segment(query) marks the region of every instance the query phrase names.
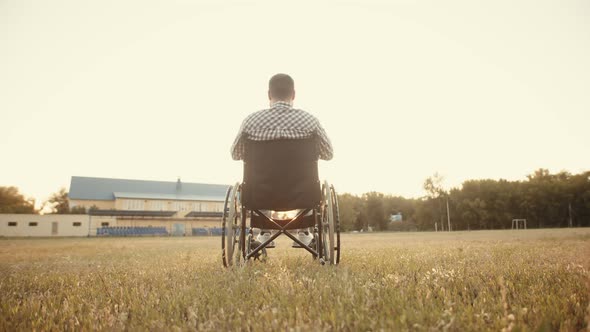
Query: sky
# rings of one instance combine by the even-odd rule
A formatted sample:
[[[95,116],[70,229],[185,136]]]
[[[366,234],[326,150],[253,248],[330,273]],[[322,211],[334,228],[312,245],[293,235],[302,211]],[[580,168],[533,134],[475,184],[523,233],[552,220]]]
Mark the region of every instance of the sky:
[[[423,181],[436,172],[444,176],[444,187],[459,187],[466,179],[494,179],[523,180],[537,168],[578,173],[590,168],[590,1],[420,1],[398,0],[301,1],[134,0],[100,1],[68,0],[42,1],[0,0],[0,186],[17,186],[25,196],[37,198],[38,204],[62,187],[68,188],[72,175],[150,180],[231,184],[241,180],[242,163],[231,159],[229,150],[244,116],[268,106],[268,79],[277,72],[289,73],[296,83],[295,105],[317,116],[334,145],[335,159],[320,162],[320,177],[333,183],[338,191],[359,194],[372,191],[409,197],[424,196]]]

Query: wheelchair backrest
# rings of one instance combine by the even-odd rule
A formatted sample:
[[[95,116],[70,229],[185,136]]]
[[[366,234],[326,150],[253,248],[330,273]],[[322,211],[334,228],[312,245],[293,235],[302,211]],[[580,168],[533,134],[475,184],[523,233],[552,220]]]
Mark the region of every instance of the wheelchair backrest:
[[[265,141],[259,141],[247,140],[245,144],[244,175],[242,189],[242,202],[247,209],[264,209],[282,211],[316,207],[321,199],[321,189],[318,174],[318,153],[314,137],[307,139],[292,139]]]

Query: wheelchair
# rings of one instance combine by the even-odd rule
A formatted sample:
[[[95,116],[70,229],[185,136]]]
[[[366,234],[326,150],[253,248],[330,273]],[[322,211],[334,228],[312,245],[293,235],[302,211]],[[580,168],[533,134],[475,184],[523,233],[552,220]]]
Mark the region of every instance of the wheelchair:
[[[318,155],[314,138],[264,141],[246,140],[242,183],[238,182],[227,189],[222,219],[222,258],[224,266],[241,265],[253,259],[266,258],[266,248],[272,248],[275,239],[282,234],[288,237],[297,245],[310,253],[312,258],[323,264],[333,265],[339,264],[341,251],[339,210],[336,190],[327,181],[320,183],[318,173]],[[289,231],[298,229],[312,229],[313,238],[310,243],[305,243]],[[253,229],[270,230],[273,234],[262,242],[255,241]],[[292,214],[286,218],[277,218],[275,214],[285,214],[286,210]]]

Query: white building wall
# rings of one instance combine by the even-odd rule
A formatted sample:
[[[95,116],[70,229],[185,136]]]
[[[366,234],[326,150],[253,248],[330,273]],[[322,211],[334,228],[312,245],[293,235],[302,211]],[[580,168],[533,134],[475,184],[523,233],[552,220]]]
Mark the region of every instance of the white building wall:
[[[15,214],[0,214],[0,236],[9,237],[54,237],[64,236],[68,237],[79,236],[88,236],[89,232],[89,215],[53,215]]]
[[[144,219],[127,218],[121,217],[79,215],[45,215],[23,214],[0,214],[0,237],[77,237],[96,236],[98,227],[118,227],[122,226],[133,227],[165,227],[170,234],[175,224],[184,224],[186,235],[192,235],[192,228],[203,228],[220,227],[220,221],[216,218],[204,218],[197,220],[192,219],[186,220],[180,218],[172,220],[152,218]],[[10,226],[11,223],[16,223],[16,226]],[[58,227],[54,229],[54,222]],[[37,223],[33,226],[31,223]]]

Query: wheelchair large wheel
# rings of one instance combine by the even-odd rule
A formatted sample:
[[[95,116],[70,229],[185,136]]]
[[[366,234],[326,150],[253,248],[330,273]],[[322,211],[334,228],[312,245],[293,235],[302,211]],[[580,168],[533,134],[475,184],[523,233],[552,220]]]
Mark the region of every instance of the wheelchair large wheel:
[[[242,219],[241,212],[242,212],[240,196],[241,192],[241,187],[239,183],[236,183],[235,185],[228,188],[226,195],[222,219],[222,260],[225,267],[231,266],[240,262],[242,256],[240,253],[241,225]]]
[[[333,185],[330,185],[330,194],[332,198],[333,204],[333,213],[335,230],[336,242],[335,250],[336,254],[335,259],[335,264],[339,264],[340,260],[341,252],[340,229],[339,207],[338,202],[338,197]]]
[[[330,186],[326,180],[322,187],[322,192],[323,196],[322,205],[321,228],[320,235],[320,256],[321,254],[320,261],[332,265],[336,263],[335,250],[335,231],[334,208],[334,200]]]

